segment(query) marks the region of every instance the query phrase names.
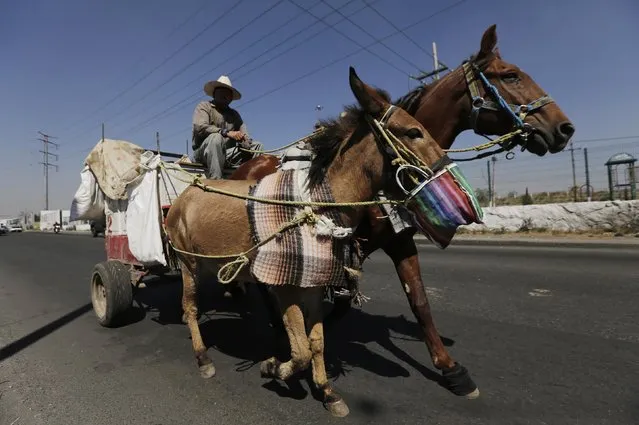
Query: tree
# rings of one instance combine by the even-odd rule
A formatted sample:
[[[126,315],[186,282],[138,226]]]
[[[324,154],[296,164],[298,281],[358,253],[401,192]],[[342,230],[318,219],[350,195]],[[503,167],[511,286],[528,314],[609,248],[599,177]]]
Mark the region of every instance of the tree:
[[[475,195],[479,204],[484,205],[488,203],[489,199],[488,194],[488,190],[484,189],[478,189],[480,188],[476,189],[475,190]]]
[[[522,205],[529,205],[534,203],[532,196],[529,194],[528,187],[526,187],[525,193],[522,197]]]

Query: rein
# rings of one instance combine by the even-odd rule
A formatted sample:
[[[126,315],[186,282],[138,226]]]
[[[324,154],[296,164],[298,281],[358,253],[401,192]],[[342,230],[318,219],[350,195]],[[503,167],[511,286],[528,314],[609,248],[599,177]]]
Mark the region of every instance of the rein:
[[[223,259],[236,258],[220,267],[217,274],[218,281],[223,284],[229,283],[236,279],[242,269],[250,262],[248,255],[255,250],[286,231],[302,224],[313,224],[318,222],[319,218],[311,209],[305,208],[298,213],[294,219],[282,226],[275,232],[263,241],[240,253],[214,255],[210,254],[200,254],[179,249],[175,246],[168,236],[164,222],[162,222],[162,229],[167,241],[173,250],[182,254],[209,259]],[[336,207],[345,206],[350,207],[389,204],[397,205],[404,204],[412,198],[408,195],[403,201],[393,200],[378,200],[341,203],[315,202],[281,201],[256,197],[219,189],[202,183],[202,174],[193,175],[180,167],[175,168],[169,167],[173,170],[180,171],[190,177],[190,181],[184,180],[176,176],[177,179],[198,187],[205,191],[217,193],[228,196],[270,204],[309,207]],[[388,144],[388,148],[397,156],[392,162],[399,165],[400,169],[404,166],[411,166],[426,171],[432,176],[433,172],[424,161],[407,148],[387,127],[388,120],[397,107],[391,104],[379,121],[367,115],[366,117],[373,130],[373,135],[376,141],[383,140]],[[159,167],[167,171],[169,168],[164,161],[160,161]],[[419,182],[413,177],[415,184]]]
[[[525,149],[527,138],[534,129],[531,125],[524,122],[526,116],[540,109],[544,106],[555,101],[550,96],[545,95],[525,105],[516,105],[507,103],[496,87],[487,79],[485,75],[476,65],[465,61],[462,66],[471,101],[470,123],[474,133],[487,138],[490,142],[469,149],[449,150],[447,152],[462,152],[474,150],[482,150],[494,145],[501,145],[498,149],[478,155],[472,158],[464,159],[459,159],[455,161],[467,161],[481,158],[513,149],[517,143],[512,141],[518,137],[523,140],[522,150]],[[486,135],[478,130],[477,125],[478,116],[481,110],[497,111],[504,110],[513,122],[513,131],[496,139],[492,140]],[[486,90],[486,94],[491,96],[497,101],[486,100],[480,94],[477,79],[481,80]]]

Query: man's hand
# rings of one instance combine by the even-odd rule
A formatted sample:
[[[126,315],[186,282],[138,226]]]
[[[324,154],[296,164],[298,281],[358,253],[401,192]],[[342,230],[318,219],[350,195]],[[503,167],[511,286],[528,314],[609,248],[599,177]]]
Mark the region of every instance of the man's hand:
[[[246,136],[243,132],[239,131],[229,131],[227,134],[228,137],[234,140],[238,141],[242,141],[244,140]]]

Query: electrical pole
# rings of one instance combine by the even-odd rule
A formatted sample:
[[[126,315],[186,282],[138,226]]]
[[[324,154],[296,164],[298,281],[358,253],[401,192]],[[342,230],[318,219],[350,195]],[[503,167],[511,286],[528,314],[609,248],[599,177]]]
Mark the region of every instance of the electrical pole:
[[[411,76],[410,78],[412,78],[421,82],[426,78],[433,77],[433,80],[439,80],[439,73],[450,69],[442,62],[438,58],[437,49],[435,41],[432,44],[433,54],[432,54],[434,62],[434,70],[430,72],[426,73],[422,73],[421,75],[415,77]]]
[[[590,183],[590,178],[588,162],[588,155],[587,148],[584,148],[585,171],[586,182],[587,198],[587,202],[591,202],[592,197],[592,193]]]
[[[492,163],[492,174],[491,172],[492,178],[492,198],[493,196],[492,203],[492,207],[496,206],[496,201],[495,180],[495,163],[497,162],[497,158],[493,155],[491,159]]]
[[[59,145],[49,140],[50,138],[55,139],[56,137],[51,136],[44,133],[40,131],[37,132],[43,137],[37,139],[43,142],[43,146],[44,150],[38,151],[43,153],[43,162],[39,162],[44,166],[45,186],[45,210],[49,210],[49,167],[55,167],[57,173],[58,170],[58,165],[49,162],[49,157],[54,155],[56,162],[58,159],[58,155],[49,152],[49,144],[53,145],[58,149]]]
[[[493,201],[492,194],[492,184],[491,173],[490,160],[487,160],[487,166],[488,186],[488,199],[489,207],[492,207],[492,199]]]
[[[575,167],[574,154],[574,150],[579,150],[582,148],[574,148],[574,144],[571,140],[570,144],[571,160],[572,168],[573,184],[572,188],[573,194],[573,201],[577,203],[577,191],[576,174]]]

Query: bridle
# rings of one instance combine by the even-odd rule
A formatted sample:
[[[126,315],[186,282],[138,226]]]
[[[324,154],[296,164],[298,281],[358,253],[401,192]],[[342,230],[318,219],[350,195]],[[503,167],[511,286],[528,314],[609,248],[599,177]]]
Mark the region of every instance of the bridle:
[[[518,143],[517,139],[521,140],[522,152],[525,148],[528,136],[535,130],[530,124],[524,122],[526,116],[540,109],[544,106],[555,101],[550,96],[545,95],[524,105],[516,105],[507,103],[498,90],[486,77],[476,64],[465,60],[462,66],[471,101],[470,124],[471,128],[475,133],[491,140],[487,135],[478,130],[477,125],[478,116],[481,110],[488,110],[496,112],[502,110],[510,117],[513,123],[513,132],[518,132],[517,138],[511,137],[504,143],[498,143],[502,148],[479,155],[471,159],[476,159],[505,151],[509,151],[515,147]],[[485,88],[486,94],[493,97],[496,101],[486,100],[481,96],[477,82],[478,78],[482,83]]]
[[[395,111],[399,109],[396,105],[391,104],[386,110],[379,120],[367,115],[368,122],[372,128],[375,139],[378,143],[382,144],[381,149],[385,152],[391,163],[391,167],[397,167],[397,170],[388,172],[397,179],[398,170],[409,168],[418,171],[424,178],[432,178],[436,173],[444,168],[452,162],[446,154],[433,164],[429,165],[424,162],[421,158],[414,153],[396,136],[388,129],[388,121]],[[412,176],[413,183],[417,184],[421,183]]]

